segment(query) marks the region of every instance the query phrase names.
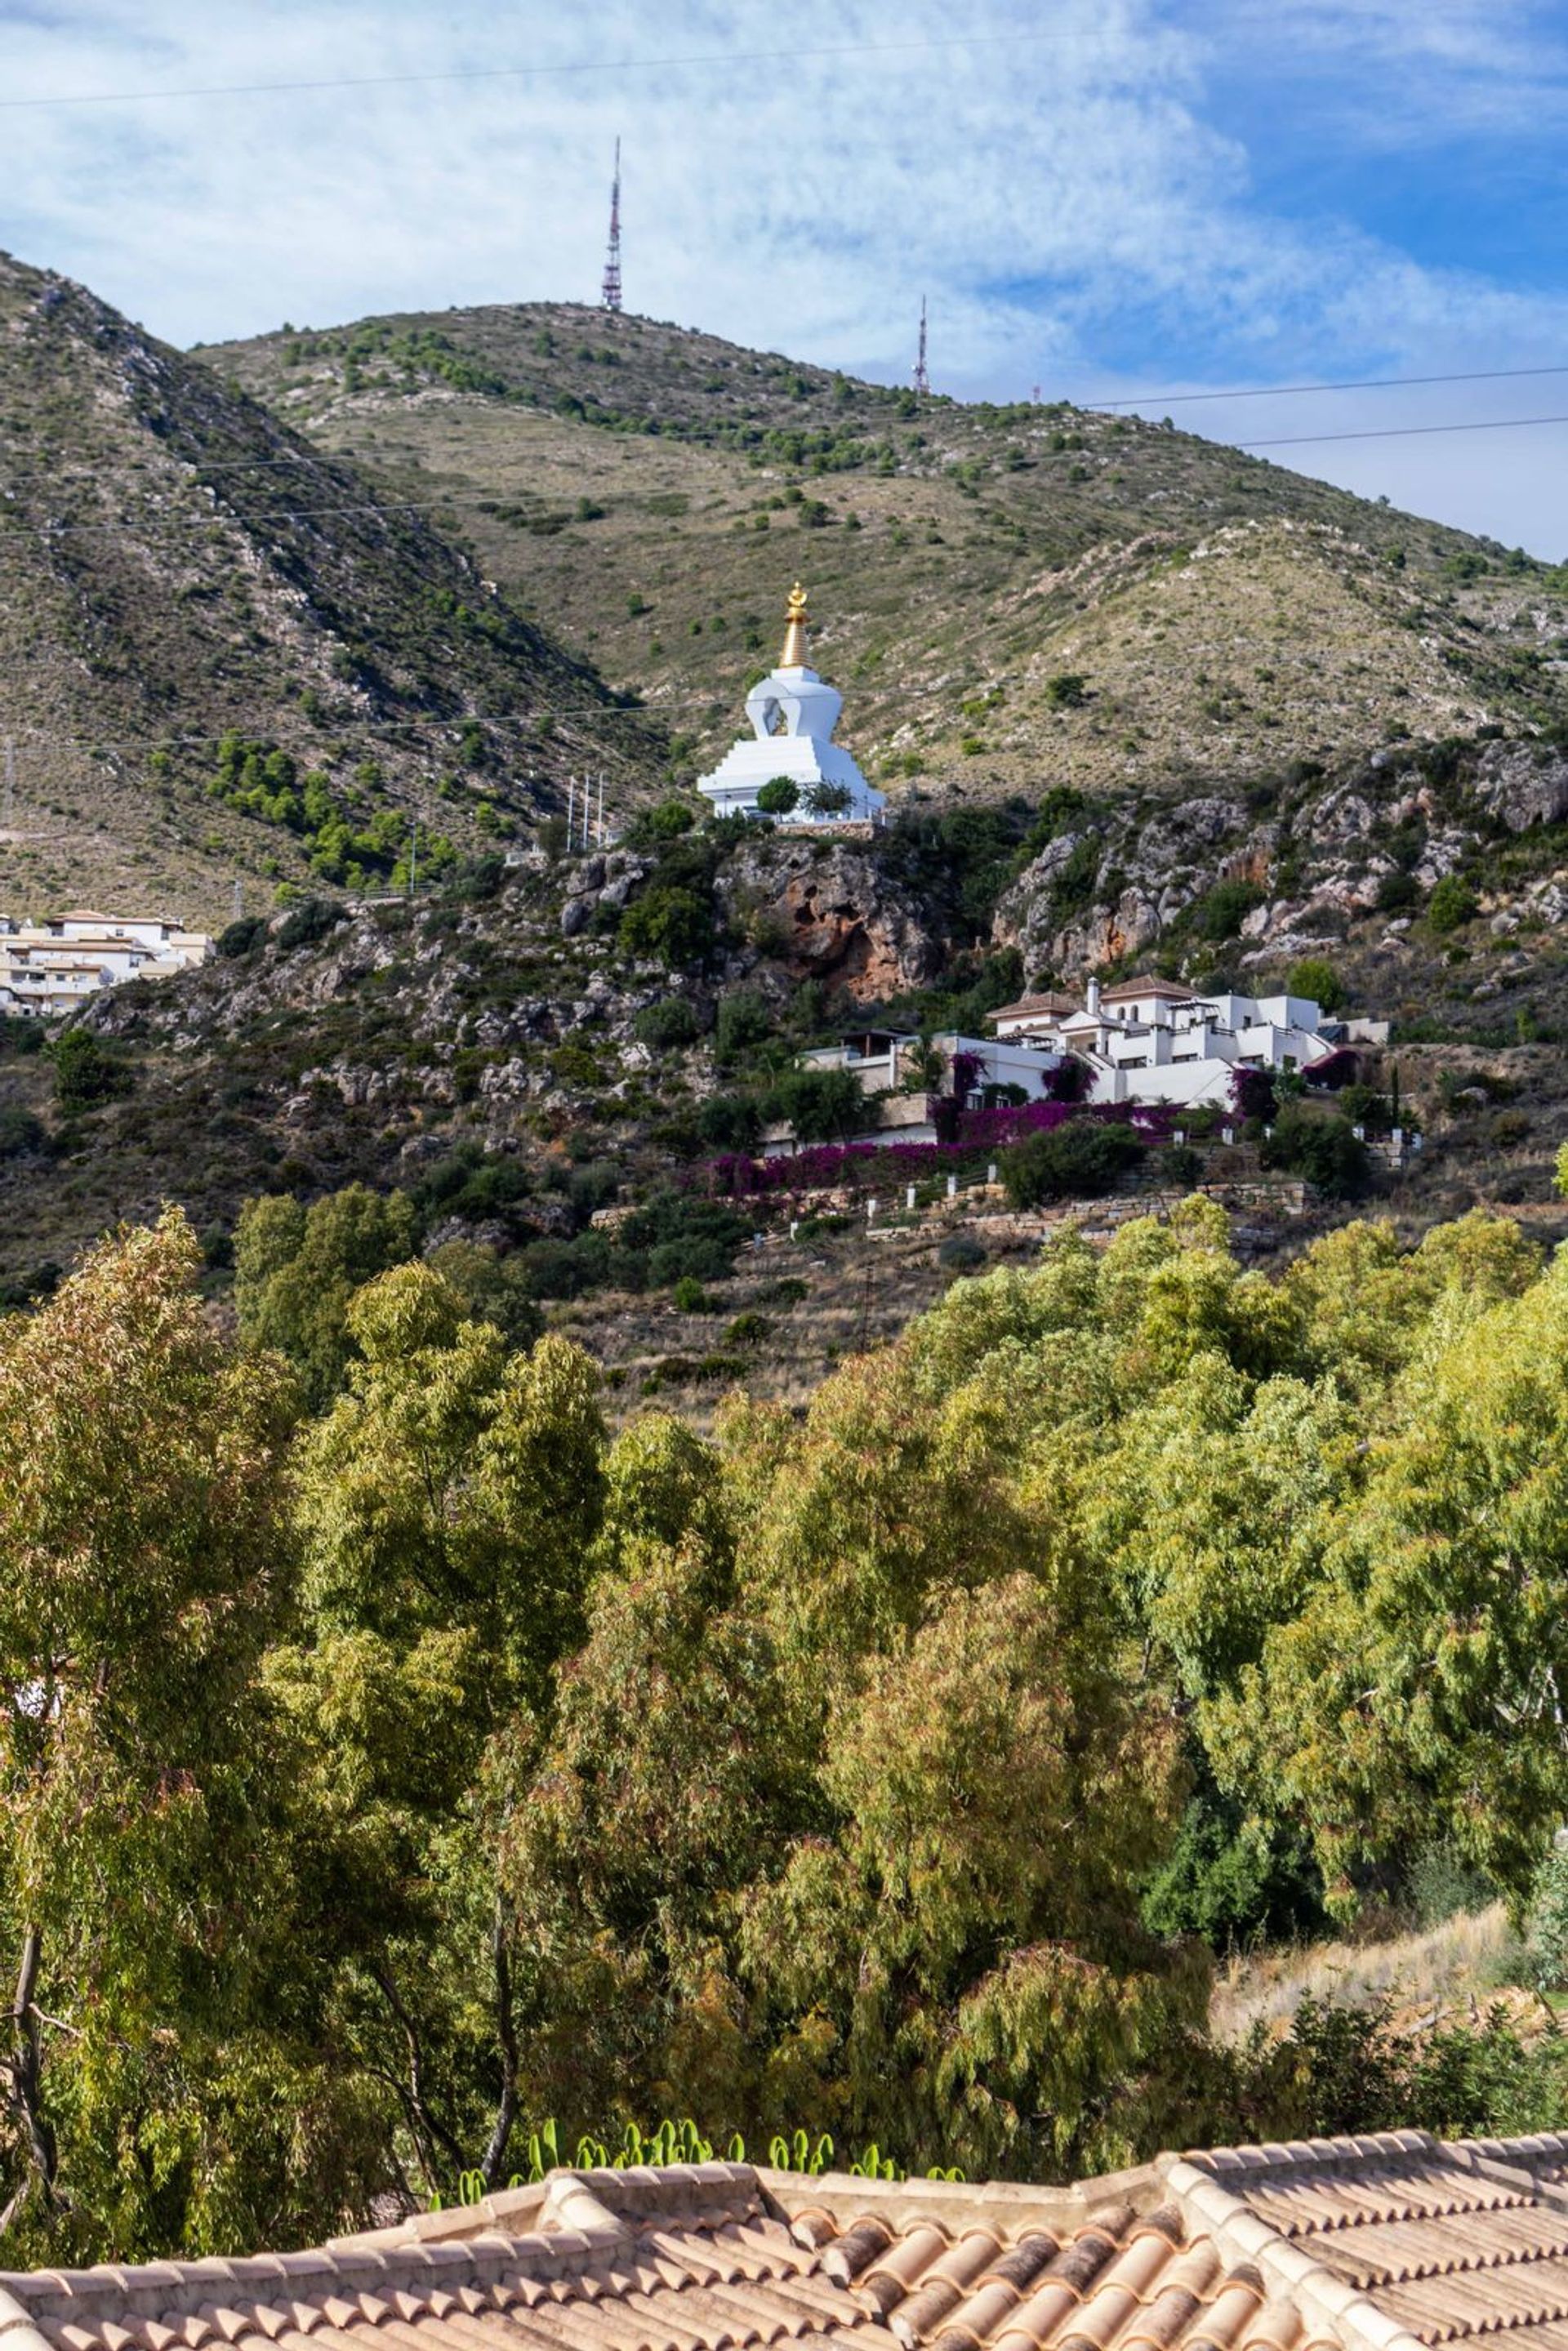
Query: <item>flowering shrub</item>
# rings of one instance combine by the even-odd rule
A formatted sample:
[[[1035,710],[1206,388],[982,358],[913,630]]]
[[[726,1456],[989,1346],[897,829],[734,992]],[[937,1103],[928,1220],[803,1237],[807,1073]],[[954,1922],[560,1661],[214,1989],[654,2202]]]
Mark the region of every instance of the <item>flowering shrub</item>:
[[[874,1144],[870,1143],[807,1146],[790,1155],[758,1161],[743,1153],[726,1154],[710,1163],[706,1174],[710,1192],[739,1197],[849,1186],[869,1188],[873,1179],[904,1185],[938,1174],[956,1173],[967,1163],[997,1153],[1035,1133],[1049,1132],[1073,1119],[1130,1126],[1143,1143],[1156,1144],[1167,1141],[1177,1113],[1170,1107],[1120,1104],[1082,1108],[1071,1102],[1040,1102],[1020,1107],[962,1113],[952,1143]]]

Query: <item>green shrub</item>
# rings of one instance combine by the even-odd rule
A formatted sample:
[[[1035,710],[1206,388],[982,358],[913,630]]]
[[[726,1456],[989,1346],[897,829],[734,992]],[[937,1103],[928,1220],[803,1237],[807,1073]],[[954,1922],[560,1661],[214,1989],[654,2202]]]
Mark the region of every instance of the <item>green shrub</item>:
[[[702,1282],[723,1280],[732,1272],[735,1253],[750,1230],[746,1219],[727,1204],[667,1189],[656,1192],[621,1226],[617,1246],[627,1251],[646,1251],[648,1278],[655,1287],[671,1287],[685,1275]]]
[[[1047,682],[1045,692],[1048,705],[1053,708],[1078,708],[1088,699],[1087,681],[1082,674],[1075,673],[1061,673],[1051,676]]]
[[[1195,1933],[1218,1953],[1249,1945],[1261,1938],[1287,1939],[1321,1931],[1326,1922],[1320,1874],[1305,1842],[1284,1826],[1248,1817],[1238,1803],[1207,1783],[1186,1804],[1174,1846],[1148,1884],[1141,1907],[1145,1925],[1165,1938]]]
[[[604,1081],[604,1072],[591,1046],[577,1039],[569,1038],[551,1051],[549,1057],[549,1068],[559,1084],[580,1090],[593,1091]]]
[[[55,1096],[60,1111],[70,1117],[131,1092],[134,1081],[132,1071],[87,1030],[72,1027],[48,1041],[44,1050],[53,1066]]]
[[[337,902],[320,897],[308,897],[293,907],[277,934],[278,947],[287,950],[320,942],[345,918],[345,910]]]
[[[634,830],[655,841],[668,841],[676,839],[692,831],[696,821],[696,813],[690,804],[681,799],[670,798],[660,803],[636,822]]]
[[[1378,886],[1375,902],[1377,911],[1385,913],[1407,913],[1420,902],[1420,887],[1414,875],[1406,872],[1396,871],[1384,876]]]
[[[443,883],[442,896],[465,904],[486,903],[498,896],[506,882],[507,869],[503,855],[492,852],[465,859]]]
[[[752,1347],[759,1345],[771,1334],[774,1326],[770,1318],[754,1310],[747,1310],[735,1316],[726,1330],[723,1343],[726,1347]]]
[[[1053,1130],[1031,1134],[1002,1154],[1001,1171],[1009,1203],[1016,1208],[1029,1208],[1062,1199],[1102,1196],[1135,1174],[1145,1157],[1144,1145],[1126,1125],[1074,1119]]]
[[[1195,914],[1196,927],[1202,937],[1217,945],[1236,937],[1247,914],[1264,902],[1265,893],[1257,883],[1242,879],[1225,879],[1216,884],[1200,903]]]
[[[680,997],[669,997],[642,1009],[632,1018],[632,1032],[637,1040],[657,1050],[673,1050],[695,1042],[700,1033],[697,1017],[691,1004]]]
[[[1343,1197],[1357,1191],[1365,1182],[1369,1165],[1364,1144],[1355,1135],[1350,1122],[1333,1111],[1300,1100],[1282,1103],[1270,1135],[1260,1145],[1260,1158],[1265,1167],[1281,1168],[1300,1175],[1329,1197]]]
[[[1432,1928],[1458,1915],[1479,1911],[1498,1898],[1499,1887],[1483,1873],[1469,1863],[1450,1842],[1437,1842],[1422,1846],[1414,1856],[1406,1875],[1406,1890],[1411,1909],[1420,1928]]]
[[[237,959],[247,955],[266,942],[268,925],[266,916],[254,916],[233,921],[219,934],[215,943],[215,950],[220,958]]]
[[[768,1114],[789,1122],[799,1141],[809,1144],[841,1141],[876,1123],[876,1114],[853,1072],[843,1069],[800,1069],[785,1074],[768,1099]]]
[[[621,915],[618,935],[622,948],[634,956],[657,958],[672,970],[685,969],[705,959],[714,944],[714,923],[711,904],[688,888],[654,886],[632,902]]]
[[[1325,958],[1310,956],[1300,959],[1291,966],[1286,978],[1286,988],[1290,994],[1315,1001],[1325,1013],[1337,1013],[1347,1000],[1344,985],[1334,967]]]
[[[757,1143],[762,1123],[758,1102],[744,1095],[725,1093],[713,1095],[702,1102],[696,1113],[697,1130],[704,1144],[720,1151],[750,1151]]]
[[[571,1239],[545,1238],[528,1243],[518,1252],[529,1292],[536,1299],[553,1300],[574,1298],[594,1289],[611,1286],[617,1269],[610,1240],[599,1232],[588,1232]],[[626,1286],[640,1287],[639,1282],[629,1282]]]
[[[488,1155],[477,1143],[467,1143],[427,1171],[413,1196],[424,1215],[455,1216],[472,1219],[503,1218],[532,1192],[532,1184],[527,1169],[517,1158],[505,1154]]]
[[[674,1285],[673,1302],[679,1311],[688,1313],[706,1314],[715,1311],[714,1303],[700,1281],[691,1275],[684,1275]]]
[[[1160,1181],[1174,1187],[1191,1188],[1201,1180],[1205,1164],[1201,1154],[1189,1144],[1169,1145],[1159,1153],[1158,1170]]]
[[[937,1252],[937,1261],[945,1270],[961,1274],[973,1274],[988,1263],[988,1253],[983,1244],[974,1236],[965,1233],[949,1235],[941,1244]]]
[[[1447,935],[1469,923],[1477,913],[1479,903],[1474,890],[1458,874],[1448,874],[1436,885],[1427,904],[1427,918],[1429,927],[1439,935]]]
[[[760,1302],[787,1310],[802,1301],[810,1294],[810,1285],[800,1277],[785,1276],[764,1284],[756,1294]]]
[[[672,1287],[684,1278],[701,1283],[726,1280],[733,1271],[734,1246],[716,1237],[695,1233],[657,1244],[647,1254],[648,1280],[656,1288]]]
[[[715,1039],[716,1055],[722,1064],[739,1060],[756,1047],[767,1043],[774,1034],[774,1017],[767,999],[755,988],[739,988],[723,995],[717,1008]]]
[[[798,806],[801,797],[799,786],[791,779],[782,775],[768,780],[758,791],[756,805],[761,813],[770,816],[786,816]]]
[[[25,1058],[42,1052],[47,1041],[47,1032],[37,1019],[26,1015],[0,1015],[0,1053]]]
[[[0,1161],[45,1155],[51,1147],[51,1138],[41,1122],[33,1114],[21,1108],[10,1107],[0,1111]]]
[[[1090,906],[1093,900],[1103,856],[1102,844],[1092,832],[1085,834],[1075,843],[1052,881],[1051,894],[1051,914],[1059,920],[1064,920]]]
[[[1526,1959],[1531,1980],[1542,1992],[1568,1989],[1568,1849],[1555,1847],[1541,1864],[1533,1882],[1526,1929]]]

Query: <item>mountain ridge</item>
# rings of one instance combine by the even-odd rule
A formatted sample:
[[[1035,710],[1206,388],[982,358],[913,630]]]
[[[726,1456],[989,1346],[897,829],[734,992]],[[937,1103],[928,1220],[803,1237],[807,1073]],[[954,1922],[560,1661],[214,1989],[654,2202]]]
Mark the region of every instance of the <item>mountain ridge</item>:
[[[554,804],[574,763],[624,774],[659,764],[655,736],[586,664],[512,609],[423,514],[401,511],[349,464],[314,448],[270,413],[68,281],[0,256],[0,658],[8,684],[2,731],[14,745],[13,820],[5,844],[7,892],[29,904],[144,895],[173,900],[191,919],[219,917],[237,877],[256,891],[308,876],[324,828],[363,840],[363,858],[389,869],[412,820],[457,852]],[[269,815],[244,799],[298,801],[308,775],[320,775],[314,814]],[[293,783],[239,773],[251,748],[292,763]],[[216,777],[224,736],[241,744],[226,785]]]
[[[1493,723],[1524,729],[1564,716],[1563,578],[1529,558],[1163,425],[1051,403],[987,407],[889,389],[629,315],[539,304],[390,316],[329,330],[278,333],[204,353],[320,445],[350,452],[392,486],[451,503],[487,572],[667,718],[689,774],[717,757],[736,729],[746,684],[773,655],[785,589],[798,570],[812,588],[818,663],[847,696],[841,733],[876,782],[899,795],[985,798],[1061,782],[1177,796],[1207,781],[1247,782],[1299,756],[1344,763],[1400,735],[1436,738]]]

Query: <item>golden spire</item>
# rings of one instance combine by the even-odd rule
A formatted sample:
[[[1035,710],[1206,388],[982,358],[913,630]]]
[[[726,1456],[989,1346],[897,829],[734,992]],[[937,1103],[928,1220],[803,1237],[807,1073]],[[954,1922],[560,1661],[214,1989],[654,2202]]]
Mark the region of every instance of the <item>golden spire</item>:
[[[789,592],[788,605],[786,635],[779,666],[783,669],[807,666],[807,590],[797,581]]]

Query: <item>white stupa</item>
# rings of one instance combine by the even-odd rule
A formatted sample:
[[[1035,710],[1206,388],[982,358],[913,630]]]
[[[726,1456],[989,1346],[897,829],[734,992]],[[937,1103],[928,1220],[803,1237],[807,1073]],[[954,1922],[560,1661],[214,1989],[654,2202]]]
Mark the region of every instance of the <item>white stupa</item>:
[[[868,820],[885,806],[885,797],[868,785],[852,757],[831,739],[842,705],[841,696],[806,664],[807,592],[798,582],[789,594],[785,641],[779,665],[750,691],[745,706],[754,735],[737,741],[716,768],[699,781],[716,815],[758,814],[758,792],[774,778],[786,778],[799,789],[800,801],[788,812],[789,820],[828,823]],[[819,808],[815,796],[822,787],[831,787],[829,807]],[[845,793],[849,796],[843,807],[831,805]]]

